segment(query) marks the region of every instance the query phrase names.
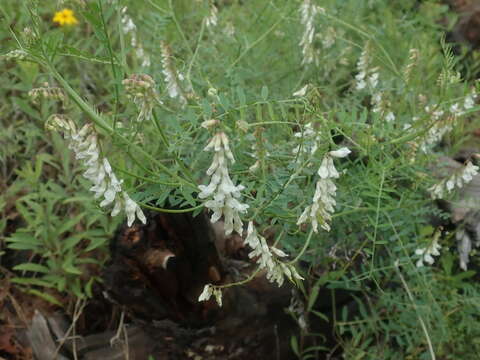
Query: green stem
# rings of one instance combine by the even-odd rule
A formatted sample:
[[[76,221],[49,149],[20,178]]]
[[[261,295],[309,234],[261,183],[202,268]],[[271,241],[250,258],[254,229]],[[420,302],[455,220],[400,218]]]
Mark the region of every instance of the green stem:
[[[175,214],[181,213],[185,213],[192,212],[203,207],[204,205],[202,204],[191,208],[183,209],[172,209],[160,208],[153,206],[140,202],[138,202],[139,205],[145,208],[159,212],[166,213],[177,213]]]
[[[70,97],[80,108],[84,112],[85,112],[96,125],[108,133],[109,135],[114,136],[120,140],[125,144],[132,147],[133,151],[145,157],[155,164],[164,172],[181,183],[185,184],[193,188],[197,189],[197,185],[184,179],[172,171],[140,147],[130,142],[124,137],[116,132],[114,130],[90,105],[86,103],[68,83],[56,70],[50,63],[46,64],[51,73],[62,86]]]
[[[134,174],[128,171],[121,168],[115,167],[114,168],[114,169],[129,176],[133,177],[137,179],[145,181],[149,183],[159,184],[169,186],[180,186],[180,184],[178,183],[174,183],[163,181],[153,179]]]
[[[191,55],[193,56],[193,52],[186,37],[184,32],[183,31],[177,18],[176,17],[175,12],[172,1],[173,0],[169,0],[169,5],[171,13],[172,18],[178,31],[184,42],[186,47]]]
[[[98,0],[98,4],[100,11],[100,16],[102,23],[103,30],[106,40],[108,53],[110,58],[112,72],[114,79],[114,83],[115,101],[113,114],[114,122],[114,127],[115,129],[119,100],[119,92],[118,79],[119,79],[116,68],[115,63],[116,63],[112,48],[110,39],[104,17],[102,5],[100,0]]]
[[[289,264],[293,264],[295,263],[302,257],[309,245],[314,232],[313,229],[311,229],[306,240],[304,245],[300,252],[294,259],[287,263]]]
[[[193,175],[190,171],[185,163],[178,155],[179,154],[174,153],[175,160],[185,174],[193,184],[196,184]],[[170,148],[170,145],[168,139],[159,123],[159,121],[157,117],[155,112],[153,110],[153,118],[157,129],[168,152]]]
[[[251,50],[259,43],[270,33],[282,22],[284,21],[284,16],[281,16],[279,20],[272,25],[269,29],[256,40],[242,52],[232,64],[227,68],[226,72],[228,72]]]

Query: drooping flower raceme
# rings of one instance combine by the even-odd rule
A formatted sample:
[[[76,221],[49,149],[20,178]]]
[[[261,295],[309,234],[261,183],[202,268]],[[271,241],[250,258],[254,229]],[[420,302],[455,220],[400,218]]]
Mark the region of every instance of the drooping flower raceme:
[[[314,21],[317,14],[325,10],[313,4],[311,0],[304,0],[300,8],[301,19],[301,23],[304,27],[302,38],[300,42],[303,57],[302,64],[303,65],[309,64],[313,62],[317,62],[317,57],[315,53],[315,49],[313,44],[315,36],[315,28]]]
[[[419,58],[419,53],[418,49],[413,48],[409,50],[409,59],[405,67],[404,72],[404,77],[406,82],[408,82],[413,69],[417,66]]]
[[[293,154],[296,155],[300,152],[314,154],[318,148],[321,141],[320,131],[314,129],[312,123],[307,123],[304,127],[303,131],[299,131],[294,133],[294,137],[301,139],[302,143],[295,147],[292,151]]]
[[[74,151],[76,159],[81,160],[87,169],[83,174],[85,178],[91,181],[93,185],[89,190],[95,193],[94,198],[96,199],[103,198],[99,205],[103,207],[114,204],[111,212],[111,216],[117,216],[123,209],[127,216],[127,223],[130,227],[136,218],[145,224],[146,218],[141,209],[129,196],[126,192],[122,190],[122,180],[118,180],[110,165],[109,160],[101,156],[97,141],[97,137],[90,124],[86,125],[78,131],[73,121],[60,115],[53,115],[47,120],[46,127],[50,129],[63,131],[64,136],[69,142],[69,148]]]
[[[267,244],[266,239],[258,234],[252,222],[249,222],[245,244],[249,245],[253,250],[249,253],[249,258],[255,258],[260,270],[265,270],[267,279],[271,282],[276,282],[280,288],[283,284],[286,276],[291,281],[304,279],[298,273],[294,265],[290,263],[278,260],[287,256],[283,251]],[[206,284],[198,299],[199,302],[209,300],[211,296],[214,296],[219,306],[222,306],[222,294],[220,289],[214,285]]]
[[[448,113],[437,106],[433,109],[429,106],[425,106],[425,111],[431,118],[433,124],[429,129],[420,145],[420,149],[426,154],[431,148],[440,142],[444,135],[450,132],[455,126],[458,117],[465,115],[467,111],[474,107],[477,96],[478,96],[474,88],[464,99],[463,102],[454,103],[450,107]]]
[[[122,83],[125,87],[128,97],[132,98],[138,109],[140,110],[137,119],[138,122],[151,119],[153,107],[158,100],[154,80],[149,75],[143,74],[135,74],[122,81]]]
[[[210,181],[209,185],[199,185],[201,191],[198,196],[202,199],[211,198],[210,200],[206,201],[204,205],[208,208],[213,211],[211,222],[215,223],[224,215],[225,229],[225,234],[228,235],[235,231],[241,235],[243,231],[243,224],[239,214],[247,211],[248,205],[242,203],[238,200],[244,187],[243,185],[235,185],[230,177],[228,167],[228,162],[234,163],[234,158],[229,146],[229,140],[224,132],[217,132],[211,139],[203,151],[213,151],[214,154],[212,163],[206,173],[210,177]]]
[[[28,94],[33,103],[38,104],[42,100],[53,100],[61,102],[61,103],[64,108],[68,98],[65,95],[64,90],[58,87],[52,86],[51,87],[48,83],[44,83],[42,87],[34,88],[28,92]]]
[[[249,258],[256,258],[260,269],[265,269],[267,279],[271,282],[276,282],[278,286],[282,286],[285,276],[292,281],[294,279],[303,279],[298,273],[293,265],[291,264],[280,261],[279,259],[287,256],[283,251],[272,246],[269,247],[265,238],[258,234],[252,222],[250,220],[248,227],[245,243],[253,249],[249,254]]]
[[[187,102],[182,89],[179,82],[184,80],[183,75],[177,71],[172,61],[172,57],[171,50],[168,44],[162,41],[160,46],[161,50],[161,60],[163,68],[162,72],[165,77],[165,81],[167,85],[167,92],[171,98],[178,98],[183,107]]]
[[[478,173],[479,167],[472,164],[469,160],[466,165],[459,171],[456,172],[447,179],[443,180],[429,188],[432,198],[437,199],[443,199],[445,195],[445,191],[449,194],[455,187],[460,188],[471,181]]]
[[[433,256],[439,256],[440,254],[441,245],[438,243],[439,237],[439,235],[435,236],[432,242],[428,247],[416,249],[415,254],[420,256],[420,257],[416,263],[417,268],[418,267],[422,267],[424,266],[424,262],[430,265],[434,264],[434,260]]]
[[[323,159],[320,167],[318,171],[320,178],[316,184],[316,190],[313,197],[312,204],[306,207],[298,219],[297,224],[298,225],[308,222],[311,222],[314,232],[318,232],[318,225],[327,231],[330,231],[331,214],[335,211],[336,200],[335,199],[337,189],[332,179],[339,178],[340,175],[334,165],[333,158],[342,158],[348,156],[351,151],[345,147],[338,150],[327,153]]]
[[[472,239],[469,233],[463,228],[458,228],[455,235],[457,242],[457,249],[459,253],[460,267],[464,271],[468,270],[469,256],[473,248]],[[478,240],[477,245],[478,247]]]
[[[370,46],[368,42],[364,48],[357,63],[357,67],[358,73],[355,77],[356,81],[356,90],[362,90],[368,87],[373,90],[377,86],[379,77],[378,68],[370,68]]]
[[[217,24],[218,20],[217,16],[218,12],[218,10],[214,3],[212,1],[209,5],[209,13],[207,17],[205,19],[205,24],[208,28],[215,27]]]
[[[433,124],[429,129],[419,146],[421,150],[425,153],[429,152],[430,149],[440,142],[444,135],[452,130],[455,118],[455,116],[451,116],[445,115],[444,111],[440,109],[433,110],[429,106],[425,106],[425,110],[431,117]]]
[[[151,65],[151,61],[149,56],[145,52],[143,46],[137,38],[137,28],[131,17],[127,13],[128,8],[124,6],[121,10],[121,18],[122,30],[125,35],[130,35],[131,39],[131,45],[135,50],[135,54],[140,61],[142,67],[147,67]]]

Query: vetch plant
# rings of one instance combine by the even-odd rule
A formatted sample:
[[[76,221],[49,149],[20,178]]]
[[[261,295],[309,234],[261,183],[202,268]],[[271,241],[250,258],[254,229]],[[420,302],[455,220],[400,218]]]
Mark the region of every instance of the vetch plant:
[[[100,207],[104,207],[109,205],[114,204],[113,208],[111,212],[111,216],[117,216],[123,209],[127,216],[127,222],[128,226],[132,225],[136,218],[145,224],[146,218],[139,206],[132,200],[126,192],[122,190],[122,185],[123,181],[118,180],[110,165],[109,161],[100,154],[97,137],[90,124],[86,124],[79,130],[77,130],[75,123],[69,119],[59,115],[52,115],[47,121],[45,127],[51,130],[59,130],[63,132],[66,139],[70,142],[69,147],[75,154],[75,158],[82,161],[87,169],[83,174],[85,178],[91,181],[94,185],[89,190],[95,193],[94,198],[97,199],[103,197],[103,199],[100,203]]]
[[[223,215],[225,223],[225,235],[231,234],[234,230],[239,234],[243,234],[243,223],[239,214],[246,212],[249,206],[241,203],[238,199],[240,198],[241,192],[245,187],[242,185],[234,185],[229,175],[228,162],[234,163],[235,161],[229,146],[229,142],[228,138],[224,132],[216,132],[203,151],[214,151],[213,161],[206,173],[210,178],[210,182],[207,186],[202,184],[198,187],[201,191],[198,196],[201,199],[212,197],[212,199],[205,202],[205,207],[213,211],[211,222],[215,224]]]
[[[318,225],[327,231],[331,230],[330,224],[331,219],[331,215],[335,210],[336,203],[335,198],[337,188],[332,179],[337,179],[340,175],[336,169],[333,162],[333,158],[345,158],[351,151],[347,148],[342,148],[338,150],[331,151],[325,155],[317,172],[320,178],[317,182],[315,193],[312,200],[312,204],[306,207],[300,216],[297,221],[297,226],[310,221],[314,232],[318,232]]]
[[[198,2],[184,0],[136,3],[127,0],[121,4],[114,2],[105,14],[95,1],[86,3],[77,32],[54,28],[46,32],[40,16],[30,23],[35,35],[28,41],[17,35],[18,49],[3,59],[19,61],[14,78],[25,83],[8,85],[15,92],[9,117],[15,118],[21,109],[41,125],[53,111],[39,103],[27,108],[22,100],[33,83],[56,82],[73,106],[61,112],[70,116],[51,118],[48,123],[56,123],[88,172],[93,193],[110,213],[126,213],[129,225],[144,218],[142,209],[161,212],[206,212],[213,223],[223,221],[225,233],[241,235],[252,266],[231,284],[207,284],[197,298],[201,301],[214,297],[220,305],[224,289],[264,275],[276,285],[305,280],[304,287],[323,279],[310,293],[343,291],[358,298],[358,311],[336,304],[329,314],[338,347],[346,358],[413,358],[430,356],[427,340],[418,336],[421,317],[438,357],[450,358],[458,343],[477,333],[465,319],[477,310],[468,298],[476,298],[480,290],[475,284],[455,279],[457,271],[476,261],[473,238],[442,232],[435,243],[418,241],[433,216],[447,223],[449,215],[437,208],[428,191],[443,197],[454,187],[466,184],[478,170],[468,159],[463,171],[433,187],[432,157],[452,155],[472,138],[476,128],[476,90],[458,76],[454,56],[440,39],[438,16],[447,9],[431,2],[344,1],[203,2],[205,11],[198,11]],[[150,63],[147,70],[135,53],[140,40]],[[450,331],[452,318],[463,320],[464,330]],[[316,300],[309,300],[305,313],[318,313]],[[459,289],[446,291],[442,284],[447,279]],[[434,261],[435,266],[418,270],[415,263],[428,264]],[[41,91],[31,93],[39,100],[49,93]],[[459,246],[460,259],[448,249]],[[72,170],[66,165],[58,174]],[[18,244],[27,240],[19,235]]]
[[[473,177],[478,174],[479,167],[472,164],[472,162],[468,161],[465,166],[457,171],[447,179],[443,180],[429,188],[431,195],[434,199],[443,199],[445,196],[445,192],[450,193],[455,188],[462,188],[466,184],[472,181]]]

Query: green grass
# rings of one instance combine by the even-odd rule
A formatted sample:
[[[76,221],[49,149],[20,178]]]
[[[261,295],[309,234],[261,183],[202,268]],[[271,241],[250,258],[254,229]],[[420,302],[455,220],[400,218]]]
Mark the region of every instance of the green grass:
[[[453,156],[471,137],[471,130],[478,127],[476,106],[457,119],[451,130],[422,152],[421,148],[433,127],[451,121],[447,115],[452,104],[463,102],[474,83],[457,78],[457,71],[469,73],[443,40],[445,29],[438,24],[442,16],[452,25],[456,16],[438,1],[321,1],[325,11],[315,16],[317,63],[302,65],[300,1],[218,1],[218,26],[209,29],[203,20],[209,13],[209,3],[179,0],[118,1],[107,5],[101,1],[69,1],[80,23],[67,28],[53,25],[54,3],[25,2],[20,9],[16,1],[6,0],[2,8],[1,53],[21,47],[28,55],[22,60],[2,59],[0,119],[1,210],[4,215],[0,224],[3,257],[24,251],[29,261],[10,265],[16,271],[19,287],[58,303],[61,294],[72,298],[91,296],[91,288],[106,257],[106,243],[122,217],[112,220],[88,191],[90,185],[81,175],[84,170],[58,134],[44,130],[45,121],[53,114],[67,115],[79,127],[90,122],[98,136],[102,154],[110,161],[126,192],[140,205],[160,211],[169,204],[200,212],[204,201],[198,198],[198,185],[209,183],[205,174],[213,154],[202,151],[212,134],[199,125],[213,118],[228,136],[236,162],[229,169],[235,184],[243,183],[242,200],[250,206],[242,221],[255,220],[259,231],[268,226],[274,227],[279,247],[295,257],[303,247],[311,227],[298,227],[297,220],[304,208],[311,203],[323,157],[330,151],[347,146],[353,154],[334,161],[338,171],[336,205],[330,232],[314,233],[301,258],[324,275],[319,278],[302,269],[306,282],[301,287],[311,322],[316,320],[314,303],[319,289],[348,289],[357,292],[355,312],[347,307],[335,309],[332,324],[340,350],[350,359],[436,359],[474,358],[479,349],[475,338],[480,329],[472,319],[478,309],[475,302],[480,290],[473,273],[460,271],[454,236],[441,237],[442,254],[432,267],[416,268],[415,249],[428,246],[433,240],[432,216],[444,216],[429,197],[428,188],[439,180],[432,175],[431,164],[441,155]],[[121,81],[135,73],[147,73],[155,80],[158,97],[151,120],[136,123],[138,107],[126,93]],[[169,44],[172,50],[171,64],[186,78],[179,85],[188,105],[170,96],[164,80],[161,41]],[[51,100],[34,105],[27,93],[45,83],[63,88],[69,100],[65,105]],[[357,63],[364,49],[369,56],[369,74],[378,73],[378,87],[356,90]],[[296,342],[298,356],[306,359],[326,350],[302,347]],[[136,25],[136,32],[123,32],[126,13]],[[313,137],[293,135],[305,132],[309,123],[316,133]],[[292,94],[308,84],[306,95],[295,98]],[[410,49],[418,49],[418,58],[412,61]],[[317,150],[294,153],[296,147]],[[445,111],[436,121],[431,112]],[[395,121],[386,121],[389,111],[395,115]],[[258,171],[248,170],[258,159]],[[374,95],[381,93],[382,101],[376,104]],[[306,329],[300,336],[316,337]],[[143,66],[147,53],[151,65]],[[94,277],[84,276],[87,267]],[[472,270],[478,262],[472,258]]]

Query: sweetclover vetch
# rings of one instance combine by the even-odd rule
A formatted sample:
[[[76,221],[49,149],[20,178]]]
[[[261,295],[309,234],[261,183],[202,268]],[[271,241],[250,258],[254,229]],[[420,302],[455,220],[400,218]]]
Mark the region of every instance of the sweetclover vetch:
[[[79,131],[74,122],[64,116],[55,114],[48,119],[45,125],[47,129],[60,131],[64,133],[64,138],[69,141],[69,147],[75,154],[75,158],[81,161],[87,169],[83,174],[85,178],[91,181],[93,185],[89,190],[95,193],[94,199],[104,198],[99,204],[101,208],[114,204],[110,216],[116,216],[123,210],[127,216],[127,222],[128,226],[132,225],[137,217],[142,223],[146,224],[146,217],[136,202],[132,200],[126,192],[122,190],[122,186],[123,180],[118,180],[107,158],[101,156],[98,144],[98,139],[90,124],[86,124]]]
[[[213,161],[206,173],[210,178],[210,183],[206,185],[200,185],[199,199],[210,199],[204,202],[205,207],[212,211],[211,222],[215,224],[223,215],[225,226],[225,234],[229,235],[234,231],[241,235],[243,234],[243,223],[239,214],[245,213],[249,206],[240,202],[241,191],[245,189],[243,185],[235,185],[229,176],[228,162],[234,163],[234,158],[230,148],[227,135],[220,131],[213,135],[204,151],[214,151]],[[251,220],[248,225],[247,235],[245,242],[252,250],[249,254],[250,258],[254,259],[258,266],[258,271],[264,270],[267,278],[271,282],[276,282],[280,287],[283,283],[285,277],[292,281],[296,279],[303,279],[298,273],[292,263],[283,262],[278,259],[288,256],[283,251],[267,244],[266,239],[258,234]],[[213,295],[219,306],[223,305],[221,288],[229,286],[215,286],[211,284],[206,284],[198,299],[200,301],[208,301]],[[201,125],[206,128],[215,126],[219,123],[214,120],[207,120]]]
[[[211,139],[203,151],[214,151],[213,160],[206,173],[210,178],[210,183],[207,185],[199,185],[201,191],[198,195],[200,199],[212,198],[204,203],[205,207],[213,211],[211,222],[215,223],[224,215],[225,229],[225,234],[229,235],[234,231],[241,235],[243,232],[243,223],[239,215],[246,212],[249,206],[240,202],[241,191],[245,188],[242,184],[235,186],[229,175],[228,162],[234,163],[235,161],[229,146],[229,141],[227,135],[223,132],[217,132]]]
[[[319,179],[316,184],[316,189],[312,200],[312,204],[306,207],[297,221],[297,226],[310,221],[312,225],[313,231],[317,233],[319,224],[325,231],[330,231],[331,214],[335,211],[336,202],[335,198],[336,194],[336,186],[333,181],[333,179],[339,178],[340,175],[334,165],[333,158],[342,158],[348,156],[351,151],[345,147],[337,150],[328,152],[323,159],[318,171]]]

